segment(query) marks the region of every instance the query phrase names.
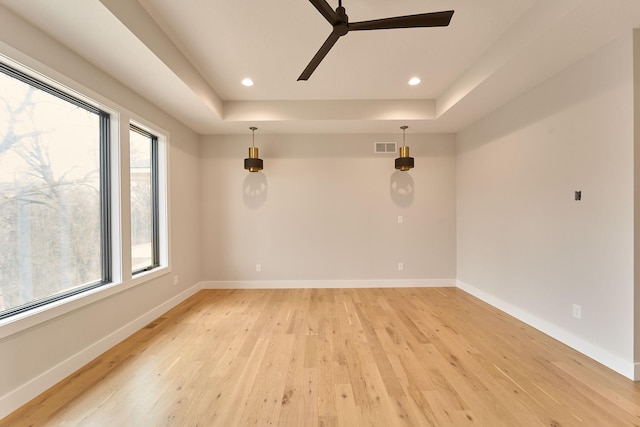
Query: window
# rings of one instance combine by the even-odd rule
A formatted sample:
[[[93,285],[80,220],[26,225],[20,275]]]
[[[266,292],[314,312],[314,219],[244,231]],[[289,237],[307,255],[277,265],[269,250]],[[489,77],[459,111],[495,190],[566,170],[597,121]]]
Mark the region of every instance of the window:
[[[0,64],[0,319],[106,284],[111,282],[109,154],[109,114],[81,100],[5,65]]]
[[[132,271],[134,275],[146,271],[152,270],[160,265],[159,256],[159,206],[158,173],[158,137],[132,124],[130,128],[130,155],[131,235]]]

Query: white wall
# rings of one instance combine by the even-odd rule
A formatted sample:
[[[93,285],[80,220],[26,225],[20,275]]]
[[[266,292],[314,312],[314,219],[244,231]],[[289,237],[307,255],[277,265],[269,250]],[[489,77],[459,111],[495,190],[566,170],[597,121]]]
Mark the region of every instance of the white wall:
[[[401,141],[402,133],[386,135],[262,135],[259,128],[255,139],[266,168],[260,173],[251,173],[243,170],[243,160],[251,143],[251,135],[208,136],[201,141],[202,217],[204,280],[211,281],[210,286],[287,286],[286,281],[295,280],[294,286],[332,286],[455,285],[455,141],[453,135],[414,135],[407,131],[407,143],[417,166],[407,173],[394,170],[394,155],[373,154],[373,141]],[[398,262],[404,262],[404,271],[398,271]],[[404,216],[404,224],[398,225],[398,216]],[[256,264],[261,264],[262,272],[256,273]]]
[[[171,273],[0,339],[0,418],[197,289],[201,277],[211,286],[237,284],[243,286],[286,285],[288,281],[308,281],[316,285],[451,285],[457,277],[461,286],[624,372],[633,361],[633,98],[631,36],[620,39],[462,132],[454,146],[454,135],[406,135],[417,167],[406,174],[393,170],[393,156],[373,155],[373,141],[400,140],[400,132],[387,135],[269,135],[255,134],[266,170],[252,175],[241,168],[251,138],[247,135],[198,137],[192,131],[15,16],[0,15],[0,51],[90,96],[97,95],[118,104],[123,118],[131,112],[170,131],[170,179]],[[581,304],[583,320],[571,318],[571,304]],[[573,190],[583,190],[582,202],[573,201]],[[180,276],[180,285],[173,286],[173,275]],[[398,272],[397,262],[403,262],[406,270]],[[399,215],[404,216],[404,225],[396,223]]]
[[[634,152],[632,37],[628,34],[564,71],[460,133],[457,142],[457,164],[458,278],[460,286],[629,376],[633,376],[634,264],[633,254]],[[572,317],[572,304],[582,305],[582,321]],[[582,202],[574,201],[574,190],[582,190]]]
[[[181,124],[105,74],[0,6],[0,52],[86,95],[107,103],[114,109],[126,126],[130,117],[157,125],[169,133],[170,190],[171,272],[136,286],[126,274],[120,288],[129,288],[120,293],[117,288],[98,293],[89,298],[93,303],[86,305],[71,303],[57,311],[66,313],[39,324],[31,318],[25,321],[33,326],[25,329],[16,323],[0,326],[0,418],[74,371],[193,292],[197,288],[201,273],[201,259],[199,249],[199,183],[198,136]],[[173,283],[173,275],[179,275],[180,283],[177,287]],[[7,329],[22,330],[17,333],[7,333]]]

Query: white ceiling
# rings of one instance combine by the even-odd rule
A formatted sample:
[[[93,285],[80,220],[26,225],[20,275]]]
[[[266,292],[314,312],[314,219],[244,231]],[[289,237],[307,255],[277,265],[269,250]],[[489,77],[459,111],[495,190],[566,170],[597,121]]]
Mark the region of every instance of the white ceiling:
[[[404,123],[414,132],[456,132],[610,41],[640,25],[640,0],[429,0],[344,0],[343,4],[351,21],[355,21],[446,10],[456,10],[449,27],[351,32],[340,39],[307,82],[296,80],[332,29],[308,0],[279,0],[261,1],[231,0],[0,0],[1,4],[45,32],[201,134],[246,133],[252,124],[269,133],[393,133]],[[239,83],[247,76],[255,80],[255,86],[247,88]],[[413,75],[423,79],[418,87],[406,84]],[[334,10],[338,0],[328,1]]]

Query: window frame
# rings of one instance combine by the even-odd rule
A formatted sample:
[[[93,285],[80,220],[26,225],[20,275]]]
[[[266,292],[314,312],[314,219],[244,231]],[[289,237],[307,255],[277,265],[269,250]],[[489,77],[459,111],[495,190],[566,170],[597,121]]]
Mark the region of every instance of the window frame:
[[[134,277],[139,275],[156,269],[161,266],[160,247],[161,236],[160,229],[160,181],[159,177],[160,173],[159,166],[159,137],[153,133],[133,123],[128,124],[130,132],[135,132],[150,139],[150,146],[151,156],[150,163],[151,175],[150,179],[151,183],[150,195],[152,212],[151,219],[152,222],[151,227],[151,256],[152,260],[150,265],[137,269],[132,269],[132,276]],[[130,218],[132,218],[131,208],[130,210]],[[133,247],[133,241],[130,246]]]
[[[0,61],[0,72],[8,76],[97,115],[99,120],[99,180],[100,194],[101,276],[101,280],[90,283],[18,306],[0,312],[0,321],[17,317],[19,315],[35,311],[40,308],[68,299],[113,283],[113,248],[111,212],[112,208],[112,197],[111,154],[112,150],[111,139],[111,117],[110,113],[67,92]]]

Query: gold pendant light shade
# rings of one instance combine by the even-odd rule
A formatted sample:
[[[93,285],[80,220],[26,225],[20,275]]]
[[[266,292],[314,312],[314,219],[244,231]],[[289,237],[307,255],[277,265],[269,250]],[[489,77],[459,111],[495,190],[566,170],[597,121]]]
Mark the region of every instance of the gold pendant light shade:
[[[259,151],[257,147],[249,147],[249,157],[244,160],[244,168],[252,172],[257,172],[263,169],[263,160],[259,158]]]
[[[255,138],[255,133],[256,127],[249,127],[252,132],[252,145],[248,151],[249,157],[244,159],[244,169],[245,169],[251,172],[257,172],[263,169],[263,160],[259,158],[259,148],[254,146]]]
[[[414,167],[414,158],[410,156],[409,151],[409,147],[405,145],[405,132],[408,126],[401,126],[403,133],[403,145],[399,148],[399,152],[400,156],[395,159],[395,168],[401,171],[407,171]]]

